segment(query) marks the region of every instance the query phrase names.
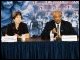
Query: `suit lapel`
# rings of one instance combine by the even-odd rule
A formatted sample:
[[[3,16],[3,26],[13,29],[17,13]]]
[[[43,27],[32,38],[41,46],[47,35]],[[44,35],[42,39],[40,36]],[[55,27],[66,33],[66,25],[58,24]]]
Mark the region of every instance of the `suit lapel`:
[[[64,32],[64,23],[62,19],[60,29],[61,36]]]

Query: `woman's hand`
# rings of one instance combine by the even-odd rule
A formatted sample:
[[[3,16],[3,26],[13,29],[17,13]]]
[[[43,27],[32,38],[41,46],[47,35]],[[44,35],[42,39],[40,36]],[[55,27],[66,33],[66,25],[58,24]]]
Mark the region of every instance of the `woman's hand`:
[[[29,33],[25,33],[27,34],[22,34],[22,40],[25,41],[29,41],[30,40],[30,36]]]

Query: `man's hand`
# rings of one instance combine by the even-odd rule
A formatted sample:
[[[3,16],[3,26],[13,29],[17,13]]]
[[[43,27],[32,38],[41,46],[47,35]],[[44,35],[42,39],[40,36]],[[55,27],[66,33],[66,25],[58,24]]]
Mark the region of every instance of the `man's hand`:
[[[52,28],[52,33],[55,34],[56,33],[55,39],[56,38],[61,38],[61,34],[60,36],[59,34],[56,30],[56,28],[54,28],[53,30]]]
[[[56,38],[61,38],[61,35],[57,35],[57,36],[54,37]]]
[[[60,35],[56,35],[58,36],[55,36],[56,41],[61,41],[62,37]]]
[[[52,33],[57,33],[56,28],[53,28],[52,31]]]

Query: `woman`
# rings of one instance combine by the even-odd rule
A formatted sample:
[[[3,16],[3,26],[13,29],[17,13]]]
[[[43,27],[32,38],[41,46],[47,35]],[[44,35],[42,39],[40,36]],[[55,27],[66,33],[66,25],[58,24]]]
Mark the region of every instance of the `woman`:
[[[15,12],[15,14],[14,12],[12,16],[13,20],[13,23],[9,24],[7,27],[7,35],[8,35],[12,36],[16,34],[17,36],[17,38],[21,38],[23,34],[24,36],[24,37],[28,39],[30,37],[29,34],[28,29],[26,24],[22,22],[22,17],[21,12]]]

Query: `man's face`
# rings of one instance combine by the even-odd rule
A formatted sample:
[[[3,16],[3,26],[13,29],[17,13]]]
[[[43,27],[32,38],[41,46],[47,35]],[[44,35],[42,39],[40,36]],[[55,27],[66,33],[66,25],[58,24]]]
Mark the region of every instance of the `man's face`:
[[[52,15],[54,19],[55,23],[60,23],[62,18],[62,13],[59,11],[54,11],[52,14]]]

